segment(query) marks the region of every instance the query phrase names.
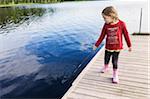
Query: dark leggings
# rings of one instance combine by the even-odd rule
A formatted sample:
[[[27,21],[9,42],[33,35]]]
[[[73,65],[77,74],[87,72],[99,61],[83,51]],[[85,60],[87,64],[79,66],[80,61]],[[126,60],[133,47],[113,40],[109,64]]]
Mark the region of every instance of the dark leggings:
[[[119,53],[121,52],[110,52],[106,50],[105,51],[104,62],[105,64],[109,64],[110,58],[112,55],[112,59],[113,69],[117,69],[118,67],[118,61]]]

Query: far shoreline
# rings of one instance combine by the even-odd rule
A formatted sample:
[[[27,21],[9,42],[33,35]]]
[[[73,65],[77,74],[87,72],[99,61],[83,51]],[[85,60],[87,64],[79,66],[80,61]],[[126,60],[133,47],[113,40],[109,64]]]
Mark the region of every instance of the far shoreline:
[[[44,3],[25,3],[11,4],[12,3],[8,4],[0,4],[0,8],[6,7],[10,7],[21,6],[27,6],[25,5],[29,6],[27,5],[40,4],[55,4],[69,2],[85,2],[87,0],[83,1],[68,1],[58,2]]]
[[[0,4],[0,8],[5,7],[9,7],[22,6],[30,5],[37,4],[56,4],[54,3],[21,3],[17,4]],[[57,2],[55,3],[59,3],[61,2]]]

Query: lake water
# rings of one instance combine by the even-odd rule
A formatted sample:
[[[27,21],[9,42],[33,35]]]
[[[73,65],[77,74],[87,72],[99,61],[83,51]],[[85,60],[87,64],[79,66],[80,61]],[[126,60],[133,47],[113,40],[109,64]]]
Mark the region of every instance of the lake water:
[[[24,6],[10,7],[0,8],[0,97],[5,98],[60,98],[67,90],[70,86],[73,80],[85,66],[89,61],[95,54],[92,50],[92,46],[98,38],[99,35],[104,22],[100,14],[103,8],[110,5],[114,5],[118,9],[121,20],[122,19],[126,22],[130,33],[138,31],[139,26],[139,22],[140,8],[143,7],[143,16],[142,31],[147,32],[148,30],[148,25],[147,21],[148,19],[146,2],[133,2],[93,1],[94,2],[89,1],[87,2],[69,2],[57,4],[37,4],[29,6]],[[103,46],[101,45],[99,49]]]

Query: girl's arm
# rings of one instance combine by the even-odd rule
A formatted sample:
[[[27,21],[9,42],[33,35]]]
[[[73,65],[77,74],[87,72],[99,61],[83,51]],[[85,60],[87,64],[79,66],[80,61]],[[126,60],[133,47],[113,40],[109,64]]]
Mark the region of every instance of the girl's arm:
[[[104,38],[106,34],[106,24],[103,25],[105,26],[103,26],[101,34],[99,38],[95,44],[96,48],[97,47],[100,45]]]
[[[130,48],[131,47],[131,43],[128,31],[126,27],[126,25],[123,21],[123,33],[128,47]]]

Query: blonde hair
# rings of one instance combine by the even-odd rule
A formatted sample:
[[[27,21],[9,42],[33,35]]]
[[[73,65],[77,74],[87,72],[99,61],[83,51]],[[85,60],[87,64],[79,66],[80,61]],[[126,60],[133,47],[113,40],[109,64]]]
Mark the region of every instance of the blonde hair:
[[[107,15],[105,16],[109,16],[116,20],[120,19],[118,18],[118,14],[117,11],[113,6],[110,6],[106,7],[104,10],[103,8],[102,14]]]

